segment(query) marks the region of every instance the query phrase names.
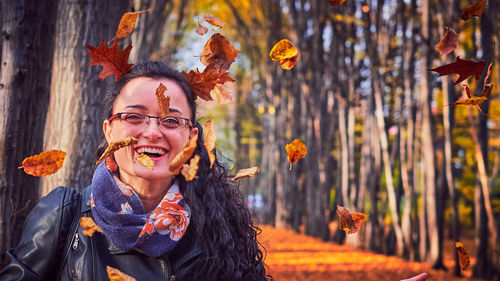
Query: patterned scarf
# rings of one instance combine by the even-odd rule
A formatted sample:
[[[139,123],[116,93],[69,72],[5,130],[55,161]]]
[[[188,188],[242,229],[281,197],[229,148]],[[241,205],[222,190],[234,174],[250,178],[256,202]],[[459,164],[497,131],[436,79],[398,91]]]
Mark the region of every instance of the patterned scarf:
[[[185,233],[189,224],[191,213],[189,207],[184,201],[176,180],[172,185],[158,206],[151,213],[146,213],[139,197],[130,187],[125,184],[112,172],[115,165],[111,165],[109,160],[98,165],[94,173],[91,188],[91,208],[96,224],[103,229],[105,235],[113,245],[123,250],[136,249],[152,257],[158,257],[172,250]]]

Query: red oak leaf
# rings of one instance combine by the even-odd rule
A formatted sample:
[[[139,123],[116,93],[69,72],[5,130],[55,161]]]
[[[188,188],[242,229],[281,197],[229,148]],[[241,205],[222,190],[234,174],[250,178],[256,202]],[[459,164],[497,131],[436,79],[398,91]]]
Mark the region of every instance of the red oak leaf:
[[[470,60],[463,60],[457,56],[455,62],[435,68],[428,70],[438,72],[440,77],[441,76],[452,74],[459,74],[459,78],[455,83],[455,85],[465,80],[471,76],[475,76],[476,79],[479,79],[486,65],[486,61],[481,61],[477,62]]]
[[[192,91],[198,96],[203,99],[207,101],[213,100],[210,94],[217,84],[223,84],[226,82],[233,82],[235,79],[231,78],[227,72],[222,73],[212,68],[207,67],[201,74],[197,68],[187,73],[183,71],[182,73],[184,74],[189,85]]]
[[[117,82],[125,73],[129,72],[133,65],[128,63],[128,60],[132,46],[130,43],[124,50],[120,50],[118,44],[118,40],[115,40],[111,48],[108,48],[103,40],[99,47],[94,47],[90,45],[86,45],[89,50],[88,56],[89,54],[92,58],[88,65],[102,65],[103,69],[97,78],[104,79],[110,75],[114,75]]]

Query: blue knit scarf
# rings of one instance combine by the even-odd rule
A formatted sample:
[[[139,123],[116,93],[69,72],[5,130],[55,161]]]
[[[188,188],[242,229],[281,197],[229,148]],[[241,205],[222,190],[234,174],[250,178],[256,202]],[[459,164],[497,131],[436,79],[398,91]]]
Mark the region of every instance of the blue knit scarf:
[[[92,214],[97,225],[102,228],[104,234],[111,242],[115,246],[123,250],[136,249],[152,257],[158,257],[168,252],[175,247],[186,231],[189,224],[191,213],[189,207],[184,201],[179,189],[177,182],[172,185],[158,206],[151,213],[146,213],[138,195],[107,168],[103,161],[95,170],[91,187],[92,198],[91,203]]]

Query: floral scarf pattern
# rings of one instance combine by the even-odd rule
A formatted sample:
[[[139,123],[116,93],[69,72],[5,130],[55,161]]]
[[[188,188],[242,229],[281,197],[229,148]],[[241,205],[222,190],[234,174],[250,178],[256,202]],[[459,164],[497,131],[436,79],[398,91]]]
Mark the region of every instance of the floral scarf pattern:
[[[93,177],[91,189],[91,208],[94,219],[98,226],[102,228],[105,235],[113,245],[123,250],[136,249],[152,257],[158,257],[172,250],[185,233],[189,224],[191,213],[189,207],[184,201],[177,182],[174,182],[158,206],[151,213],[146,213],[139,197],[132,188],[121,181],[110,169],[108,163],[103,162],[97,167]]]

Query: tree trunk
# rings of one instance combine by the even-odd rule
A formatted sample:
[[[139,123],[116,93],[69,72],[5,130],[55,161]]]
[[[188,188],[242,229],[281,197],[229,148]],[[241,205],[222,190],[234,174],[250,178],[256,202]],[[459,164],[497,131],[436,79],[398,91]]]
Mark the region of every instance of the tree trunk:
[[[21,233],[26,215],[38,200],[40,195],[39,186],[39,178],[28,175],[17,168],[26,157],[43,152],[43,135],[50,92],[49,92],[56,20],[58,1],[41,0],[37,1],[0,1],[2,25],[2,45],[0,83],[0,111],[2,115],[0,123],[0,265],[6,262],[5,257],[6,250],[16,245]]]
[[[61,0],[58,12],[56,43],[53,64],[53,73],[51,85],[51,96],[45,128],[45,149],[59,149],[68,153],[63,167],[57,174],[42,178],[42,193],[46,194],[55,187],[62,185],[74,187],[80,190],[91,183],[92,175],[95,167],[96,149],[103,137],[102,122],[109,113],[104,112],[103,99],[106,89],[115,78],[114,76],[108,77],[104,82],[97,79],[102,67],[89,66],[90,59],[86,45],[98,46],[103,39],[106,43],[113,38],[122,15],[128,9],[127,2],[119,0],[107,1],[94,0],[90,1],[84,0]]]

